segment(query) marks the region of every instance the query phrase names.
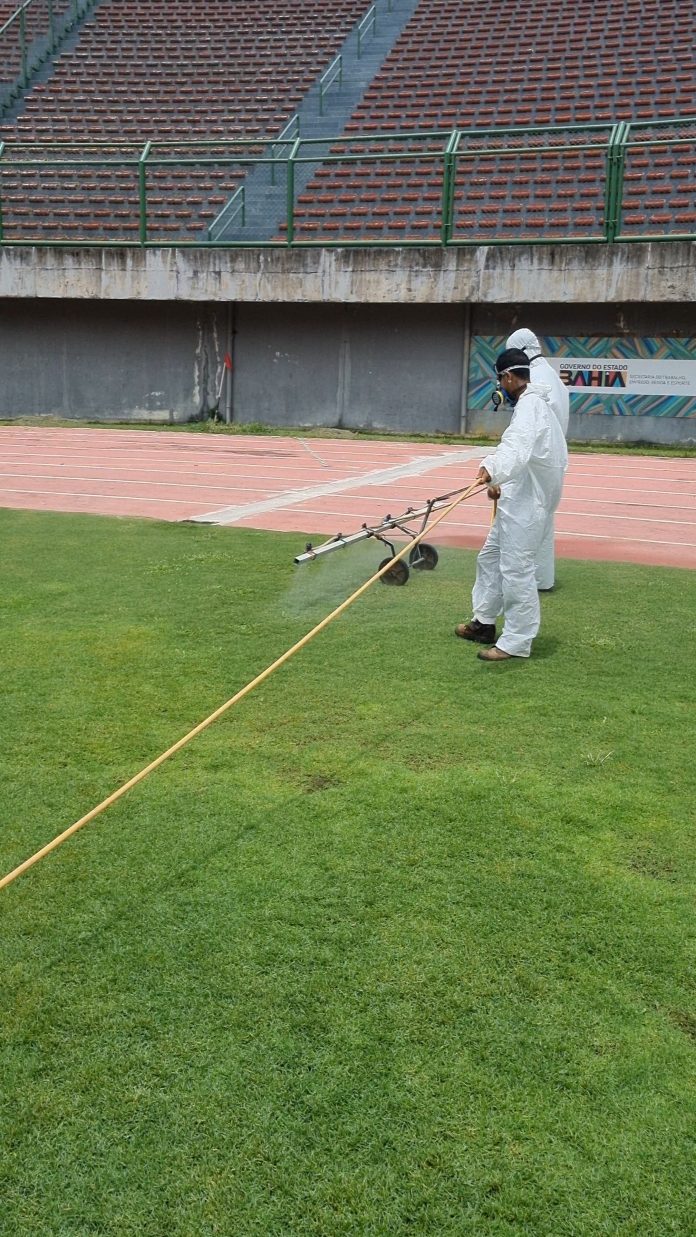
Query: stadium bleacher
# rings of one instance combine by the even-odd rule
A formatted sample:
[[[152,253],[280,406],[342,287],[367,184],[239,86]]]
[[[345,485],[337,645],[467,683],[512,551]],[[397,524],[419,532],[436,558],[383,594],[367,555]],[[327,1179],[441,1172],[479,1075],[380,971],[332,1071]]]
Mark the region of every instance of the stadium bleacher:
[[[693,50],[696,39],[696,9],[673,0],[630,0],[526,5],[500,0],[493,10],[477,10],[475,20],[454,0],[431,0],[420,5],[348,123],[345,135],[430,130],[547,126],[579,126],[673,119],[696,113],[696,79]],[[560,139],[538,134],[490,139],[487,145],[507,152],[457,159],[454,221],[460,235],[468,239],[594,236],[602,233],[607,135],[577,127]],[[335,239],[337,230],[355,240],[387,237],[437,239],[442,225],[442,160],[340,162],[338,146],[334,158],[303,190],[294,216],[295,239]],[[692,139],[689,147],[630,149],[625,172],[624,225],[640,233],[668,224],[685,233],[696,228],[696,168],[693,123],[682,131]],[[341,148],[344,155],[361,150],[361,146]]]
[[[0,169],[4,237],[55,235],[56,223],[66,238],[137,240],[139,188],[137,162],[145,142],[190,142],[275,137],[310,86],[364,11],[364,0],[334,0],[330,6],[309,0],[299,9],[291,0],[208,3],[198,0],[101,0],[81,29],[78,42],[57,57],[53,74],[33,86],[16,118],[0,126],[0,137],[9,147]],[[216,155],[230,153],[221,144],[208,150],[209,165],[149,168],[148,208],[154,235],[167,238],[198,236],[237,187],[241,174],[214,162]],[[56,159],[53,143],[62,142],[61,158],[76,158],[72,168],[21,168],[13,165],[23,157]],[[95,142],[90,165],[79,162],[76,143]],[[176,149],[179,159],[194,153],[184,145]],[[252,142],[247,153],[261,152]]]
[[[514,134],[464,134],[452,165],[453,237],[458,240],[603,238],[608,140],[616,121],[634,122],[625,164],[623,226],[641,235],[670,228],[688,234],[696,230],[696,125],[669,132],[690,139],[680,147],[646,124],[696,113],[696,86],[693,64],[696,12],[676,0],[565,0],[554,6],[499,0],[494,11],[463,6],[455,0],[422,0],[345,126],[348,143],[331,145],[295,198],[295,241],[435,241],[442,239],[443,155],[450,130],[515,129]],[[53,238],[134,242],[140,238],[138,215],[143,188],[138,163],[145,142],[153,142],[147,169],[148,241],[205,240],[206,228],[244,180],[245,167],[223,165],[233,139],[247,140],[235,153],[250,159],[264,153],[367,8],[365,0],[337,0],[333,3],[209,0],[99,0],[73,44],[57,56],[53,71],[34,84],[16,115],[0,126],[7,149],[0,163],[0,196],[5,240]],[[436,133],[408,147],[362,141],[362,137],[408,132]],[[72,167],[45,166],[56,157],[55,142]],[[276,240],[288,237],[280,223]]]

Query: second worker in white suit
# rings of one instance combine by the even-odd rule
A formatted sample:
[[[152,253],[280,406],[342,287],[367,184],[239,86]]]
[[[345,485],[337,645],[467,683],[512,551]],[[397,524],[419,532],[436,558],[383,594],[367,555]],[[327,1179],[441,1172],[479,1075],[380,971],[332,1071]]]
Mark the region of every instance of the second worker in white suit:
[[[506,348],[516,348],[524,351],[530,361],[530,378],[532,383],[548,386],[548,402],[559,423],[564,436],[567,437],[569,418],[569,392],[557,373],[544,357],[537,336],[527,328],[520,328],[507,337]],[[550,591],[554,586],[555,578],[554,525],[553,513],[550,517],[539,547],[536,562],[536,575],[537,587],[542,591]]]
[[[547,387],[531,384],[529,362],[523,350],[508,349],[497,358],[496,369],[501,386],[515,410],[497,449],[483,460],[477,478],[490,484],[489,495],[498,499],[497,514],[477,560],[476,577],[472,594],[473,620],[457,625],[455,634],[468,641],[495,646],[478,654],[483,661],[500,661],[528,657],[540,624],[540,606],[535,575],[535,562],[541,540],[560,498],[567,459],[565,437],[547,399]],[[503,630],[496,644],[496,622],[501,612],[504,616]]]

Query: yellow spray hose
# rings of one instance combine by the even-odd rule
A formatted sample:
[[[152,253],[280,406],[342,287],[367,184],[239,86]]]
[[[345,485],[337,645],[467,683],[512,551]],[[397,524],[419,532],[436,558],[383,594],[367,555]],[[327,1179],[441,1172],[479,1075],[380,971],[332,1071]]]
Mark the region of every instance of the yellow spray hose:
[[[485,483],[476,481],[446,507],[416,536],[350,596],[302,638],[226,702],[149,764],[85,815],[0,880],[0,889],[4,888],[84,826],[88,824],[210,725],[272,674],[340,615],[372,585],[390,570],[394,563],[400,560],[425,537],[427,533],[444,519],[462,502],[478,491]]]

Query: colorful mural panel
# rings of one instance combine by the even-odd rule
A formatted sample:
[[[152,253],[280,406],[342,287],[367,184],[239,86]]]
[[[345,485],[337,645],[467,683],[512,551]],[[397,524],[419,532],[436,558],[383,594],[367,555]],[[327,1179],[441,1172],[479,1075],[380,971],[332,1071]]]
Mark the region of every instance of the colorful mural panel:
[[[556,365],[569,387],[571,412],[592,415],[677,417],[682,418],[696,417],[696,395],[692,367],[696,365],[696,337],[570,337],[540,336],[541,347],[548,360],[568,359],[568,366]],[[480,409],[488,408],[494,383],[494,359],[505,346],[505,336],[474,336],[472,340],[468,394],[469,408]],[[638,362],[632,369],[623,362]],[[638,394],[636,388],[646,390],[646,394]],[[685,395],[676,394],[678,390],[689,391]]]

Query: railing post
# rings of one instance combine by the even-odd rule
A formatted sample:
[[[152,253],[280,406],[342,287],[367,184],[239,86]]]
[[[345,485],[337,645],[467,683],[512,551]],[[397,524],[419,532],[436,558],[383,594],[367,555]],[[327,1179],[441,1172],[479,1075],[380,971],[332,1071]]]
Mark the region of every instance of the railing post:
[[[27,3],[22,5],[19,14],[20,46],[21,66],[21,76],[22,88],[26,89],[28,82],[27,50],[26,41],[26,11]]]
[[[443,246],[448,244],[451,238],[453,229],[453,211],[455,180],[456,150],[459,142],[460,134],[458,130],[453,130],[448,140],[444,155],[443,179],[441,209],[441,242]]]
[[[621,126],[619,122],[612,127],[607,146],[605,166],[604,227],[605,240],[610,243],[614,238],[614,202],[615,156],[616,139]]]
[[[613,243],[620,228],[621,205],[625,157],[625,147],[630,125],[623,121],[618,123],[612,128],[607,149],[607,162],[605,198],[605,238],[608,243]]]
[[[147,213],[146,190],[146,162],[152,146],[152,142],[148,141],[143,149],[140,157],[138,166],[139,188],[139,222],[140,244],[145,245],[147,241]]]
[[[371,30],[373,39],[376,35],[377,30],[376,15],[376,4],[373,4],[358,25],[357,34],[357,56],[359,60],[362,55],[362,46],[363,36],[367,34],[368,30]]]
[[[287,241],[288,245],[292,244],[294,240],[294,199],[295,177],[295,161],[297,153],[301,143],[301,139],[297,136],[287,160]]]
[[[319,112],[322,117],[324,113],[324,98],[329,89],[338,76],[339,88],[341,88],[343,79],[343,58],[340,52],[322,76],[319,83]]]
[[[613,240],[620,234],[622,225],[623,191],[627,145],[631,127],[631,122],[622,122],[621,131],[618,142],[615,177],[615,222]]]
[[[0,244],[2,243],[3,237],[3,227],[2,204],[2,197],[0,192]],[[5,143],[2,141],[0,141],[0,160],[1,162],[4,153],[5,147]]]
[[[56,39],[55,20],[53,0],[48,0],[48,9],[50,38],[50,45],[51,55],[55,54],[56,46]]]
[[[290,138],[298,136],[300,131],[300,125],[299,116],[296,112],[295,114],[286,125],[270,148],[272,157],[270,179],[273,186],[277,183],[275,177],[276,156],[275,152],[277,147],[282,144],[287,135],[287,140],[285,144],[289,144]],[[291,135],[289,132],[290,128],[295,130]]]

